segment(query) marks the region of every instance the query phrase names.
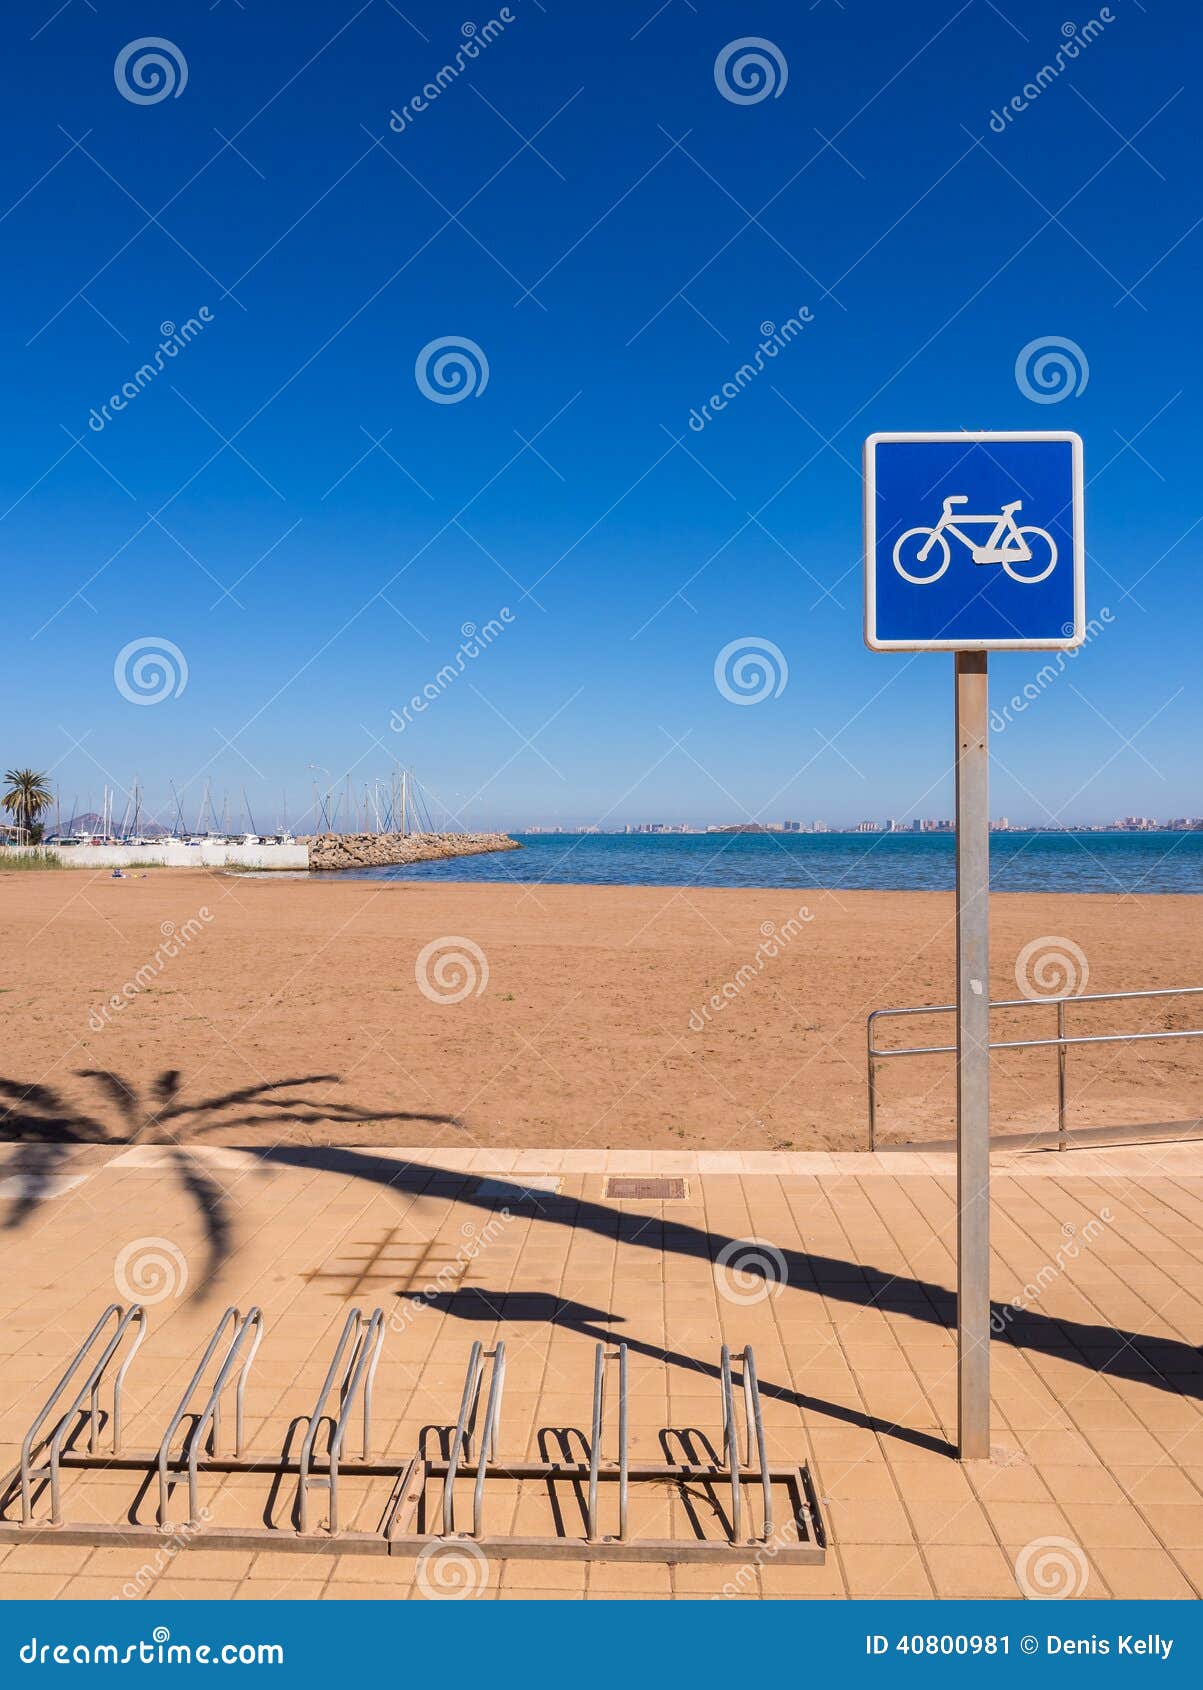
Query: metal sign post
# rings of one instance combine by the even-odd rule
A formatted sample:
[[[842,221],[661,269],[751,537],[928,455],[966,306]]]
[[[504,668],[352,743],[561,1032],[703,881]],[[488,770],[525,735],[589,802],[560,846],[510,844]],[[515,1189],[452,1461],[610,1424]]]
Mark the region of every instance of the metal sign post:
[[[958,1351],[958,1446],[961,1459],[988,1458],[990,1446],[989,1334],[989,934],[988,696],[986,652],[955,653],[956,886],[957,1285]]]
[[[958,1449],[962,1460],[990,1457],[989,1138],[989,859],[987,651],[1073,649],[1085,639],[1082,441],[1073,433],[881,433],[867,439],[864,452],[865,640],[877,651],[953,650],[955,656]]]

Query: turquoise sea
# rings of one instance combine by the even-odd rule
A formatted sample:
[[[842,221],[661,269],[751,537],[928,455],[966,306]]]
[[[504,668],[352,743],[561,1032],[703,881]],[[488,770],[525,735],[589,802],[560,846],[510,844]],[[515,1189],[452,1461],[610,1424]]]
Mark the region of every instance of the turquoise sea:
[[[625,885],[744,887],[800,887],[895,890],[948,890],[954,886],[955,839],[951,834],[657,834],[513,834],[524,850],[406,867],[341,872],[336,878]],[[991,835],[991,880],[996,890],[1134,893],[1203,893],[1203,832],[1108,833],[1016,831]]]

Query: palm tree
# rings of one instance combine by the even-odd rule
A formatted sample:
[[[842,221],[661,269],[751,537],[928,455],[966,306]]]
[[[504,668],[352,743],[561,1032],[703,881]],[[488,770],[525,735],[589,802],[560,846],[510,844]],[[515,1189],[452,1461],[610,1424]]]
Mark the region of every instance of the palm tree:
[[[40,814],[54,802],[53,794],[48,785],[49,775],[28,768],[8,769],[5,778],[8,787],[0,801],[5,811],[16,815],[18,826],[31,836]]]

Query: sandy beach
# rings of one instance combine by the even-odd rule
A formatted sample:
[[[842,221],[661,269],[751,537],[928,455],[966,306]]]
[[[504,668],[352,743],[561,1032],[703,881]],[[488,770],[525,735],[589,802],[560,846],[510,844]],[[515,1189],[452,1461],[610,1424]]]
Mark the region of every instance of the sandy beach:
[[[2,877],[6,1137],[175,1136],[229,1144],[309,1143],[723,1149],[861,1149],[866,1146],[865,1015],[876,1006],[948,1003],[953,993],[953,904],[949,894],[738,890],[285,881],[166,869],[117,881],[84,870]],[[1016,959],[1029,946],[1029,975],[1050,955],[1066,954],[1092,993],[1203,982],[1203,923],[1193,898],[1006,894],[993,897],[992,996],[1017,998]],[[1077,1050],[1069,1058],[1072,1126],[1180,1120],[1199,1115],[1203,1040]],[[954,1124],[951,1059],[927,1057],[884,1066],[878,1127],[882,1141],[947,1138]],[[1055,1052],[995,1055],[995,1130],[1046,1130],[1055,1124]],[[1070,1031],[1149,1030],[1198,1026],[1197,999],[1073,1007]],[[1055,1012],[1039,1005],[997,1014],[994,1038],[1051,1035]],[[948,1043],[953,1032],[948,1016],[887,1023],[882,1043]],[[1033,981],[1051,992],[1062,986],[1053,963]],[[414,966],[428,949],[422,989]]]

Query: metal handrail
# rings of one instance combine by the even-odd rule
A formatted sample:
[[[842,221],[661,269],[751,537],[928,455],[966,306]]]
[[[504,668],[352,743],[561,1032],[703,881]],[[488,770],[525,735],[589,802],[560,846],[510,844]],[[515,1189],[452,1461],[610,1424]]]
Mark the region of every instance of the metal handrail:
[[[1075,1045],[1135,1042],[1203,1037],[1203,1029],[1097,1035],[1068,1035],[1066,1031],[1066,1005],[1080,1003],[1183,996],[1203,994],[1203,987],[1185,987],[991,1001],[990,1008],[1055,1007],[1057,1011],[1057,1037],[990,1042],[989,1051],[1044,1048],[1058,1049],[1058,1150],[1067,1149],[1067,1049]],[[873,1042],[873,1027],[880,1018],[955,1012],[957,1005],[885,1007],[870,1012],[866,1021],[868,1084],[869,1149],[876,1150],[877,1063],[888,1058],[940,1054],[955,1054],[957,1045],[903,1047],[895,1049],[878,1049]]]

